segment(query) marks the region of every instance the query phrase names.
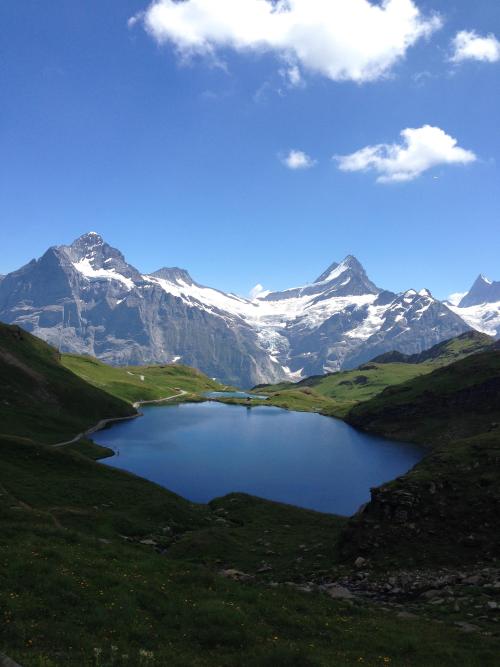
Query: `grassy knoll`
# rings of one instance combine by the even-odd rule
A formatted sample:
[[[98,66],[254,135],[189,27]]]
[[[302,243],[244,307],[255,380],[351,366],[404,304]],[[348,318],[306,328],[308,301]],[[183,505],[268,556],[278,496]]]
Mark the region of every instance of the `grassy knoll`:
[[[180,389],[192,394],[199,394],[209,391],[215,391],[225,389],[218,383],[211,380],[202,373],[192,368],[181,365],[165,365],[138,367],[112,367],[93,358],[75,355],[63,354],[61,363],[68,369],[90,384],[114,396],[129,402],[156,400],[176,395]]]
[[[44,447],[18,439],[2,440],[0,446],[0,518],[2,529],[0,544],[0,597],[2,601],[0,635],[2,650],[26,667],[75,667],[137,665],[260,666],[398,665],[406,667],[456,665],[484,667],[496,665],[498,640],[463,633],[425,620],[406,621],[368,604],[330,599],[326,594],[306,594],[286,586],[271,586],[259,581],[234,582],[218,574],[216,563],[205,566],[190,561],[187,544],[205,540],[207,530],[218,531],[219,541],[233,549],[239,527],[247,536],[275,543],[274,528],[278,522],[278,541],[288,544],[285,531],[313,542],[325,541],[325,530],[333,518],[317,516],[316,522],[309,512],[237,496],[218,501],[212,507],[195,506],[146,481],[87,460],[78,454]],[[224,563],[244,562],[244,541],[232,556],[227,550],[220,554]],[[226,516],[217,510],[233,506]],[[324,543],[330,560],[330,544]]]
[[[52,443],[68,439],[94,425],[101,419],[131,415],[135,412],[131,406],[109,394],[88,384],[62,365],[56,350],[18,327],[0,324],[0,435],[20,435],[47,443]]]

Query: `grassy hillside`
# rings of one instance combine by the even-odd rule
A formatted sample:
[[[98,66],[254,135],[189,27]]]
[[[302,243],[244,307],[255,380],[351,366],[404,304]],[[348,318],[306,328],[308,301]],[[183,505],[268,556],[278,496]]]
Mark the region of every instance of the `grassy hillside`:
[[[438,367],[452,363],[472,354],[485,351],[493,345],[494,339],[488,335],[480,333],[476,331],[469,331],[455,338],[440,343],[418,354],[411,355],[407,355],[397,352],[390,352],[374,359],[373,362],[384,363],[395,362],[414,364],[419,364],[425,362],[432,362],[435,367]]]
[[[387,387],[400,384],[420,376],[424,376],[441,367],[474,354],[491,346],[494,341],[489,337],[476,332],[469,332],[458,337],[439,344],[427,351],[418,355],[406,356],[399,353],[390,353],[361,366],[355,370],[310,377],[300,382],[261,386],[257,388],[259,392],[269,395],[269,400],[272,404],[293,409],[313,410],[344,418],[352,408],[361,402],[367,401],[379,394]]]
[[[429,374],[386,389],[370,400],[357,406],[350,411],[348,421],[364,429],[386,434],[391,437],[425,443],[441,440],[461,439],[487,430],[500,422],[500,350],[493,346],[490,351],[479,353],[438,369]]]
[[[0,324],[0,434],[22,436],[35,439],[40,442],[53,443],[69,438],[97,423],[100,419],[132,415],[135,411],[128,404],[86,383],[62,365],[56,350],[18,327]]]
[[[371,400],[354,408],[348,415],[348,421],[358,427],[390,437],[423,443],[433,448],[433,452],[407,474],[390,483],[372,491],[372,500],[361,514],[351,521],[344,535],[344,554],[369,553],[372,559],[402,559],[408,563],[466,562],[481,559],[493,560],[500,557],[500,352],[497,344],[487,352],[482,352],[439,369],[430,374],[387,389]]]
[[[223,389],[221,385],[195,369],[181,365],[172,365],[137,367],[113,367],[103,363],[94,358],[74,355],[64,354],[61,360],[64,366],[87,382],[112,395],[129,402],[156,400],[175,395],[181,390],[194,394]]]
[[[208,506],[195,506],[148,482],[92,462],[76,454],[16,440],[0,440],[0,522],[3,530],[0,542],[0,592],[3,621],[0,625],[0,647],[25,667],[79,667],[145,665],[253,667],[277,666],[384,665],[435,667],[457,665],[484,667],[496,665],[498,640],[470,634],[425,619],[405,620],[367,603],[331,599],[326,593],[309,594],[288,585],[270,585],[271,578],[233,581],[218,570],[241,562],[251,569],[252,542],[263,554],[280,546],[292,555],[324,541],[324,551],[329,555],[328,524],[334,525],[336,519],[235,495]],[[196,555],[197,545],[208,545],[205,566]],[[286,558],[273,557],[280,572]],[[278,581],[286,575],[277,573]]]

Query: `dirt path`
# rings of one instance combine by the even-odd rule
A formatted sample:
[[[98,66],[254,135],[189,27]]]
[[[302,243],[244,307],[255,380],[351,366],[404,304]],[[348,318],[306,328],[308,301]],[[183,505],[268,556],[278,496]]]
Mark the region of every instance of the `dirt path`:
[[[137,414],[124,417],[112,418],[100,420],[96,425],[83,432],[78,434],[70,440],[52,445],[55,448],[59,448],[73,444],[84,438],[89,436],[104,428],[108,425],[113,423],[117,423],[122,421],[126,421],[140,417],[142,415],[139,411]],[[173,400],[188,394],[189,392],[182,390],[177,390],[178,394],[164,398],[153,400],[135,402],[132,406],[136,409],[143,405],[155,404],[159,404]]]
[[[142,401],[137,402],[132,405],[136,409],[143,405],[155,404],[159,404],[165,402],[167,402],[180,397],[188,394],[189,392],[182,390],[177,390],[178,392],[177,394],[164,398],[154,400]]]

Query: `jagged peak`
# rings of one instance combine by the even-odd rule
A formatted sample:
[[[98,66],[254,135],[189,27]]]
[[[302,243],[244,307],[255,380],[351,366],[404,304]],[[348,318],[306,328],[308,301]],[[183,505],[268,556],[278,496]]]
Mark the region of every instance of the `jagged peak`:
[[[74,240],[70,247],[86,245],[96,246],[97,245],[104,245],[104,240],[102,236],[96,232],[92,231],[80,235],[81,236]]]
[[[418,291],[416,289],[412,288],[402,293],[402,299],[415,299],[421,297],[425,297],[434,300],[434,298],[430,290],[426,288],[424,288]]]
[[[483,274],[480,274],[476,279],[468,292],[463,297],[458,304],[458,307],[468,307],[482,304],[483,303],[495,303],[500,301],[500,281],[494,281],[490,279]]]
[[[314,281],[316,283],[325,282],[336,278],[347,270],[364,273],[364,268],[357,258],[352,255],[347,255],[340,263],[334,262]]]

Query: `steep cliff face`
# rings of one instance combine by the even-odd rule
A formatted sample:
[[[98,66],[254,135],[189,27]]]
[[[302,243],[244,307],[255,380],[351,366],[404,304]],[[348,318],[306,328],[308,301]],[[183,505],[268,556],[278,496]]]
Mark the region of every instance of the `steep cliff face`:
[[[4,277],[0,282],[0,321],[18,324],[62,350],[92,355],[113,364],[170,363],[176,361],[191,365],[228,384],[244,386],[288,380],[352,367],[378,354],[396,350],[410,355],[470,329],[463,319],[425,290],[411,290],[399,295],[379,289],[369,278],[357,259],[349,255],[340,263],[334,263],[312,283],[280,292],[263,293],[252,301],[200,285],[182,268],[165,268],[146,276],[127,262],[121,252],[107,244],[98,234],[90,232],[69,245],[50,248],[41,258]]]

